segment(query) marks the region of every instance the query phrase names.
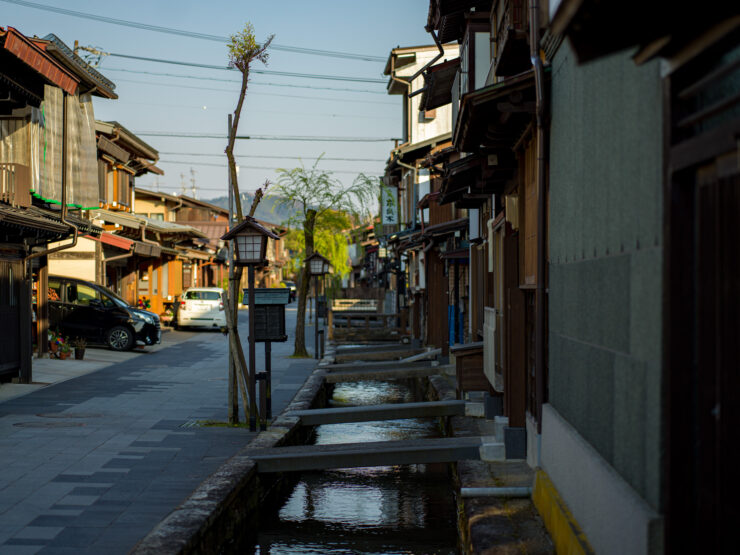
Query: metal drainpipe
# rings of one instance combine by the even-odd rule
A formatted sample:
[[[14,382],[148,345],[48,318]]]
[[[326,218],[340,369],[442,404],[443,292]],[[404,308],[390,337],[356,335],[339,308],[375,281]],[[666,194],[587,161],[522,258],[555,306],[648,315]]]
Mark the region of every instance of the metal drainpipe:
[[[409,84],[431,66],[444,55],[444,50],[438,38],[433,29],[426,29],[432,37],[436,46],[440,52],[431,60],[427,63],[412,76],[409,81]],[[422,87],[422,88],[409,94],[409,98],[417,95],[422,93],[427,87]]]
[[[104,257],[102,261],[104,265],[104,266],[109,262],[111,261],[123,259],[128,258],[133,256],[134,252],[133,250],[123,254],[105,258]]]
[[[410,165],[403,162],[399,159],[397,159],[396,162],[398,165],[404,168],[409,169],[413,171],[412,192],[415,191],[415,188],[417,176],[417,170],[415,166]],[[398,157],[398,150],[393,153]],[[415,206],[415,210],[419,207]]]
[[[66,196],[67,186],[67,164],[66,160],[67,150],[67,95],[63,94],[62,119],[63,127],[62,156],[62,175],[61,208],[61,223],[68,225],[73,231],[73,239],[71,243],[43,250],[38,252],[32,253],[25,257],[24,263],[32,259],[74,247],[77,243],[79,230],[75,225],[66,220],[67,212],[67,200]]]
[[[396,59],[393,55],[391,58],[391,71],[390,75],[392,80],[400,83],[406,87],[407,91],[410,91],[411,87],[411,83],[396,77],[395,72],[395,61]],[[406,141],[407,142],[411,140],[411,128],[410,105],[410,101],[407,97],[408,106],[406,112],[407,112],[406,131],[407,134]]]
[[[538,0],[529,0],[530,18],[529,40],[530,44],[530,57],[534,72],[536,96],[536,126],[537,146],[536,156],[537,162],[536,166],[538,190],[537,203],[537,270],[536,303],[535,354],[536,375],[537,429],[540,435],[542,431],[542,407],[544,400],[545,385],[544,378],[545,344],[545,312],[546,292],[545,287],[546,271],[546,211],[544,129],[544,116],[545,108],[543,67],[539,51],[540,5]]]

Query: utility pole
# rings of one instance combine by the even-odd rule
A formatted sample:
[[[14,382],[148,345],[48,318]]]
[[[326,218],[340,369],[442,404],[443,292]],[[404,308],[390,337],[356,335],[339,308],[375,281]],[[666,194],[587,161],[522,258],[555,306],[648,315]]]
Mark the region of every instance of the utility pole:
[[[228,363],[229,367],[228,384],[228,422],[233,425],[239,423],[238,406],[238,389],[236,364],[232,350],[230,347]],[[234,241],[229,241],[229,284],[228,297],[230,301],[228,310],[233,311],[233,321],[238,323],[238,285],[235,281],[234,270]],[[233,226],[234,216],[233,217],[234,198],[230,172],[228,172],[228,230]],[[227,129],[228,136],[231,136],[232,130],[232,114],[228,114]]]

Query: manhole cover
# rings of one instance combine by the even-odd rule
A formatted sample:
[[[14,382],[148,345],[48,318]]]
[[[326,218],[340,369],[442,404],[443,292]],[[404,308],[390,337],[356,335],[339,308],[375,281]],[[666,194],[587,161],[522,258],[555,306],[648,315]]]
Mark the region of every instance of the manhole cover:
[[[19,422],[14,424],[15,427],[32,428],[58,428],[81,427],[85,426],[85,424],[81,422],[72,422],[58,421],[56,422]]]
[[[103,416],[102,414],[88,413],[67,413],[62,412],[58,413],[41,413],[36,415],[36,416],[44,418],[86,419],[91,418],[99,418]]]

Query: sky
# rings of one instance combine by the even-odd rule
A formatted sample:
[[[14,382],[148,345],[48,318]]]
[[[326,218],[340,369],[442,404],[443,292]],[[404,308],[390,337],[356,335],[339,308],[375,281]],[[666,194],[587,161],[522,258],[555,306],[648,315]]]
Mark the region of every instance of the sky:
[[[225,37],[241,30],[246,22],[252,22],[258,41],[275,34],[267,68],[256,62],[252,69],[336,77],[353,79],[323,79],[255,73],[251,78],[238,134],[255,138],[237,141],[236,151],[241,192],[256,190],[267,178],[274,182],[277,176],[275,169],[311,165],[323,154],[320,167],[331,171],[346,186],[360,173],[382,175],[393,141],[401,136],[401,97],[387,95],[383,69],[392,47],[432,44],[431,36],[424,30],[429,0],[376,0],[368,3],[355,0],[284,0],[277,2],[246,0],[128,0],[124,2],[101,2],[97,0],[0,0],[0,27],[12,26],[25,35],[43,37],[52,32],[71,47],[76,43],[110,53],[224,67],[228,65],[227,43],[145,30],[61,14],[30,6],[51,6],[92,15],[197,33]],[[172,193],[184,193],[204,200],[227,195],[226,147],[227,115],[236,108],[240,77],[239,72],[137,60],[116,56],[103,56],[97,69],[116,84],[117,100],[94,98],[95,119],[117,121],[159,151],[164,176],[145,175],[137,179],[137,186]],[[372,61],[285,51],[283,46],[363,55]],[[375,139],[370,141],[295,141],[285,137],[301,137]],[[180,133],[200,135],[215,134],[220,138],[189,138],[152,135]]]

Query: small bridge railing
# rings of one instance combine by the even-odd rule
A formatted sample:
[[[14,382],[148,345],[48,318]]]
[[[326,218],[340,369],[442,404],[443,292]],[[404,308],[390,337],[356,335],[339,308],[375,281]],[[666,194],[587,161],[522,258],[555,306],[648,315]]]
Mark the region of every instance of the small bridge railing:
[[[398,340],[402,334],[402,329],[398,324],[400,315],[396,313],[375,313],[359,311],[338,311],[330,310],[328,316],[327,328],[329,340],[342,341],[358,341],[369,340],[373,341],[390,340]]]

